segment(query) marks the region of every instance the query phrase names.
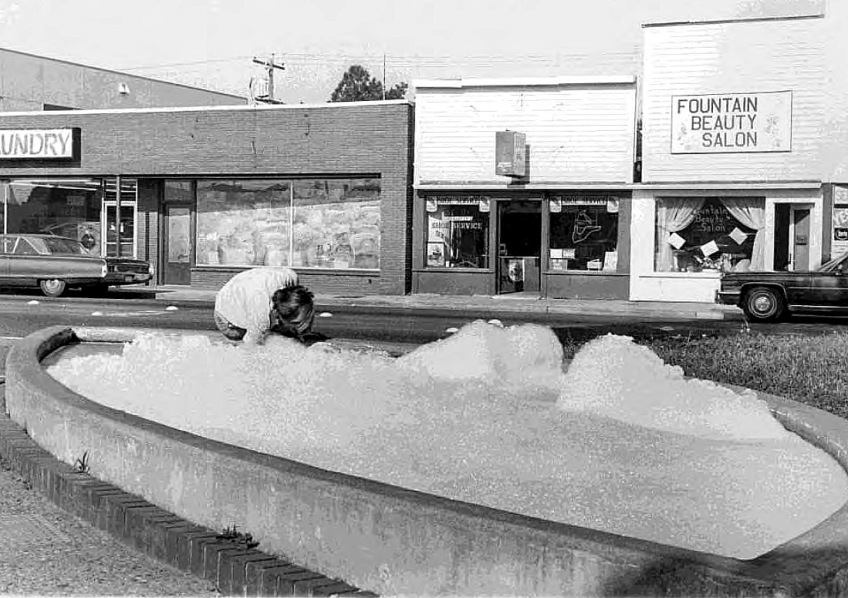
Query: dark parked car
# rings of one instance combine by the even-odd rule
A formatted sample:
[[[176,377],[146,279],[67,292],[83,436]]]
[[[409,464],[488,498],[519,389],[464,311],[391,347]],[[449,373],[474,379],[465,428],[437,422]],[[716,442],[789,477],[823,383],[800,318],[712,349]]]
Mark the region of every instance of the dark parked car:
[[[812,271],[754,271],[725,273],[721,280],[721,287],[716,296],[716,301],[724,304],[739,305],[750,319],[761,321],[777,320],[786,313],[848,314],[848,265],[848,252],[826,263]]]
[[[137,284],[152,279],[153,270],[151,264],[142,260],[126,258],[101,257],[90,253],[81,242],[74,239],[59,236],[35,234],[0,234],[0,287],[38,287],[47,296],[58,297],[68,288],[88,288],[102,293],[111,285]]]

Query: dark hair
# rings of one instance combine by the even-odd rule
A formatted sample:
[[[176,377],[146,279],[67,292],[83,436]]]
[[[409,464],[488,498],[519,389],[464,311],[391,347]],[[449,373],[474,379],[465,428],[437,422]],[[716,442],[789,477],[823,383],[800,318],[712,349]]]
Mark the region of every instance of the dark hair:
[[[272,296],[271,323],[271,331],[301,340],[303,336],[311,331],[314,318],[314,298],[313,293],[301,285],[276,290]]]

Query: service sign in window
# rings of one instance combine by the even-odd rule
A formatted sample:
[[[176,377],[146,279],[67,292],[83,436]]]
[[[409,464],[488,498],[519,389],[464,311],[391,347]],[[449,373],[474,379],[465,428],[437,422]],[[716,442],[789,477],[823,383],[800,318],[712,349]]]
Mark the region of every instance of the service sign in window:
[[[671,154],[757,152],[791,152],[792,91],[777,92],[672,96],[671,133]]]

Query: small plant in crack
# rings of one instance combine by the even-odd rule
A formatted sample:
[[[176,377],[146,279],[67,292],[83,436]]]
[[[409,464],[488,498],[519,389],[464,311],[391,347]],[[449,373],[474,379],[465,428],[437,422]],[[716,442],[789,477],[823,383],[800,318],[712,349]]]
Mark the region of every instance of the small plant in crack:
[[[77,472],[84,473],[88,473],[90,470],[90,465],[88,459],[89,455],[88,451],[85,451],[82,456],[75,461],[74,467]]]
[[[216,535],[217,539],[228,540],[249,549],[254,548],[259,545],[259,542],[253,539],[252,534],[239,532],[237,529],[237,525],[233,524],[232,527],[226,527],[221,534]]]

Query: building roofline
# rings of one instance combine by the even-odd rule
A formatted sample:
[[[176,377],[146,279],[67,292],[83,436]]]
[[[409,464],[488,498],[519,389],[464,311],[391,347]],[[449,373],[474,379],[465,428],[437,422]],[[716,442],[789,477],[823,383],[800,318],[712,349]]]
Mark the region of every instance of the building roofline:
[[[225,111],[272,110],[280,110],[354,107],[388,105],[413,104],[408,99],[395,100],[362,101],[356,102],[333,102],[306,104],[260,104],[252,105],[248,104],[228,105],[193,106],[100,109],[67,110],[0,112],[0,120],[7,117],[32,116],[36,115],[47,118],[51,115],[65,115],[104,114],[139,113]]]
[[[482,192],[491,191],[569,191],[592,190],[634,190],[675,192],[684,191],[693,191],[706,193],[724,191],[781,190],[817,190],[822,188],[822,181],[765,181],[745,182],[733,181],[649,183],[606,182],[574,181],[547,181],[543,183],[528,183],[523,185],[482,183],[450,182],[428,182],[413,183],[414,190],[439,192],[450,191]]]
[[[5,52],[42,60],[103,72],[130,78],[164,84],[191,90],[200,91],[246,101],[247,97],[220,91],[213,90],[195,86],[152,78],[140,75],[131,74],[124,71],[115,70],[54,58],[2,47],[0,47],[0,53]]]
[[[814,19],[818,19],[826,17],[823,11],[819,13],[811,14],[764,17],[743,17],[723,19],[708,20],[675,21],[643,23],[641,28],[649,28],[673,26],[688,25],[708,25],[753,22],[784,21]]]
[[[606,85],[623,85],[636,84],[636,75],[620,75],[618,76],[566,76],[544,77],[495,78],[443,79],[427,79],[413,80],[412,85],[416,90],[432,88],[437,89],[457,89],[479,87],[516,87],[549,86]]]

